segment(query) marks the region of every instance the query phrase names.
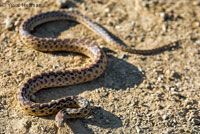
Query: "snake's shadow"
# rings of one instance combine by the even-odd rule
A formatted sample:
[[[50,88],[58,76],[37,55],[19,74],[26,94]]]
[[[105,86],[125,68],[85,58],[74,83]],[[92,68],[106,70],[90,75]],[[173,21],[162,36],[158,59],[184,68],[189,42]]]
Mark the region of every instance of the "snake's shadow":
[[[100,107],[92,107],[92,109],[89,115],[90,115],[90,118],[78,120],[77,119],[66,121],[67,124],[75,134],[80,132],[84,134],[90,133],[94,133],[92,129],[90,129],[88,125],[91,125],[100,127],[106,129],[116,129],[120,127],[122,127],[122,120],[121,122],[120,118],[113,114],[108,111],[106,111]]]
[[[70,86],[64,87],[48,88],[44,90],[41,90],[35,94],[37,95],[41,98],[46,98],[46,96],[51,96],[50,100],[47,99],[46,101],[50,101],[52,99],[57,99],[64,96],[71,95],[77,95],[84,92],[84,91],[88,91],[96,89],[103,90],[107,93],[106,89],[121,90],[127,90],[127,89],[132,87],[137,86],[141,83],[145,77],[144,73],[140,71],[137,67],[129,63],[122,59],[119,59],[111,55],[107,55],[108,62],[107,65],[105,72],[98,78],[92,81],[85,83]],[[98,94],[99,91],[95,92]],[[61,94],[59,95],[57,97],[57,94]],[[42,92],[44,93],[39,93]],[[40,100],[43,101],[45,100]]]

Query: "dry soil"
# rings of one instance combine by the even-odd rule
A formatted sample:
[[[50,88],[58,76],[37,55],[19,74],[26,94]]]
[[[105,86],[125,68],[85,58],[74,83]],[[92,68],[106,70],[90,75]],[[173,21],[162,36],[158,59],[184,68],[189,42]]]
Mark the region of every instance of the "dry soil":
[[[118,134],[141,133],[155,134],[158,133],[170,134],[187,133],[198,134],[200,130],[200,33],[200,2],[197,0],[75,0],[67,1],[67,7],[64,9],[74,8],[110,32],[129,46],[141,49],[151,49],[180,39],[184,39],[177,48],[152,55],[146,56],[127,53],[118,50],[114,51],[109,50],[109,45],[103,39],[92,32],[83,25],[72,21],[62,21],[52,22],[38,26],[35,30],[34,35],[42,37],[56,37],[60,38],[69,37],[87,38],[95,41],[106,53],[108,60],[107,70],[97,79],[91,82],[67,87],[46,89],[41,91],[36,94],[39,102],[45,102],[68,95],[79,95],[86,98],[92,102],[92,110],[87,118],[68,120],[63,128],[59,129],[54,125],[54,115],[46,117],[36,117],[28,115],[21,109],[17,102],[16,94],[20,86],[27,79],[39,73],[51,70],[61,70],[71,67],[80,67],[91,62],[88,58],[82,55],[71,53],[62,52],[50,53],[44,53],[28,48],[19,42],[19,27],[22,21],[35,14],[42,12],[56,10],[60,9],[55,0],[1,0],[0,3],[0,105],[0,134],[34,134],[38,133],[47,134],[63,133],[88,134]],[[32,6],[28,4],[32,2]]]

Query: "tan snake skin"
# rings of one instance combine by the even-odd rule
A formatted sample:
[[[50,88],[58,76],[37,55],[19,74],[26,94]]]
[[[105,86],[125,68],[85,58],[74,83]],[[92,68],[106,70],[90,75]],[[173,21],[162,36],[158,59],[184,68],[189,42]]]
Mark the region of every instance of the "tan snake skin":
[[[122,45],[116,41],[102,28],[88,19],[88,18],[82,15],[77,11],[64,11],[55,11],[43,13],[34,16],[28,19],[21,25],[20,32],[20,38],[23,43],[30,47],[39,51],[68,51],[73,52],[80,53],[87,56],[92,59],[91,63],[88,67],[71,69],[62,70],[62,71],[42,73],[31,78],[22,86],[18,92],[18,100],[20,105],[28,114],[36,116],[43,116],[57,113],[56,118],[56,125],[59,127],[63,126],[64,120],[71,118],[85,117],[90,111],[90,106],[89,101],[81,97],[75,96],[69,96],[65,97],[46,103],[37,103],[32,100],[32,95],[41,89],[52,87],[63,86],[67,86],[81,83],[90,81],[100,76],[105,70],[107,61],[105,53],[95,44],[90,41],[86,39],[68,38],[64,39],[50,38],[43,38],[37,37],[31,34],[31,32],[35,27],[39,25],[50,21],[65,20],[71,20],[76,21],[84,25],[102,37],[110,44],[113,49],[117,49],[128,52],[138,54],[151,54],[158,51],[167,49],[177,44],[177,42],[173,43],[157,48],[149,50],[138,50]]]

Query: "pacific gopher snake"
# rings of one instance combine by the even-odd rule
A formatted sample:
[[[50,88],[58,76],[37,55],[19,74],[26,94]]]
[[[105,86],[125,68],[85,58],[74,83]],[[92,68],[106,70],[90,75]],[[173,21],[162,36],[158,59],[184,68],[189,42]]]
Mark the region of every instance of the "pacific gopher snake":
[[[32,115],[38,116],[42,116],[57,113],[56,118],[56,125],[59,127],[63,125],[64,119],[71,118],[83,117],[87,115],[90,110],[90,106],[89,101],[81,97],[75,96],[71,96],[65,97],[46,103],[36,103],[31,100],[33,94],[41,89],[50,87],[65,86],[86,82],[90,81],[100,76],[105,70],[107,61],[106,56],[104,53],[97,45],[86,39],[68,38],[64,39],[50,38],[43,38],[37,37],[31,34],[31,30],[32,30],[37,26],[41,24],[46,22],[66,19],[76,21],[84,25],[105,39],[114,49],[118,49],[124,51],[137,54],[149,54],[172,47],[178,42],[168,44],[158,48],[147,50],[138,50],[122,45],[113,39],[106,31],[96,24],[91,21],[86,17],[82,15],[76,11],[53,11],[39,14],[32,17],[27,20],[21,25],[20,32],[20,37],[22,42],[30,47],[40,51],[70,51],[83,54],[91,58],[93,62],[87,67],[83,68],[69,69],[61,71],[43,73],[35,76],[29,79],[22,87],[18,92],[18,100],[21,107],[28,113]]]

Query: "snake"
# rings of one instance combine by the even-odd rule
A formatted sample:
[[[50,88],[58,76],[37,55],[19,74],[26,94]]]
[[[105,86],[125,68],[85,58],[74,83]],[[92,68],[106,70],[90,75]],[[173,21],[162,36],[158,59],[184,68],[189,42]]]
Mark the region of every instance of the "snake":
[[[36,102],[33,98],[35,93],[42,89],[53,87],[57,87],[68,86],[88,82],[93,80],[99,77],[104,71],[106,67],[107,61],[106,55],[104,52],[95,42],[85,38],[66,38],[62,39],[58,38],[44,38],[33,35],[32,32],[37,26],[48,22],[62,20],[66,20],[75,21],[85,26],[101,37],[115,50],[119,50],[135,54],[142,54],[144,55],[149,54],[172,47],[178,43],[171,43],[157,48],[146,50],[134,49],[131,47],[123,45],[117,41],[103,28],[89,19],[89,18],[83,15],[79,11],[73,10],[59,10],[55,11],[50,11],[37,14],[23,21],[21,25],[19,30],[20,40],[22,43],[30,48],[43,52],[62,51],[72,52],[81,54],[86,56],[90,58],[91,60],[90,64],[84,67],[69,68],[64,70],[43,72],[32,77],[27,79],[22,85],[17,93],[17,99],[21,108],[27,113],[34,116],[45,116],[49,115],[56,114],[55,119],[55,123],[57,127],[63,127],[65,120],[73,118],[82,118],[88,115],[91,109],[90,102],[86,99],[82,97],[78,96],[67,96],[48,102],[40,103]]]

